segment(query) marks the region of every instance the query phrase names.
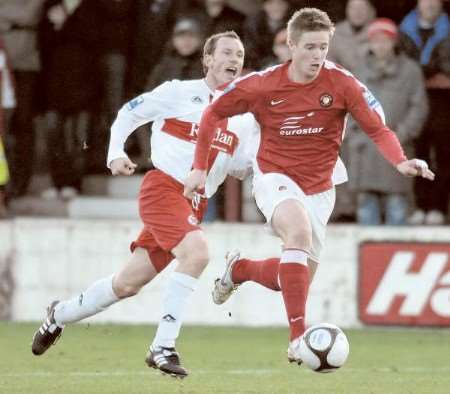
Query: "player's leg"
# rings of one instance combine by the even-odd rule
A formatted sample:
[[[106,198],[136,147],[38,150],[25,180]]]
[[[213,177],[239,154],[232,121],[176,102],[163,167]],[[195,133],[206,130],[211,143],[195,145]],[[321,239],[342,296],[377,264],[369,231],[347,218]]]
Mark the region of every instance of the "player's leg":
[[[47,317],[42,325],[36,332],[33,338],[32,351],[35,355],[41,355],[54,343],[61,334],[65,324],[76,322],[103,311],[113,304],[122,299],[135,295],[146,284],[153,279],[157,272],[151,262],[148,254],[146,250],[141,248],[136,248],[131,257],[124,267],[115,274],[99,280],[95,282],[84,291],[72,298],[64,301],[54,301],[47,310]]]
[[[172,274],[169,280],[163,305],[163,314],[157,329],[154,339],[150,348],[150,353],[147,359],[147,364],[153,363],[161,370],[175,377],[186,377],[188,373],[184,368],[180,366],[179,357],[175,350],[175,344],[180,332],[184,315],[186,309],[191,295],[195,289],[198,278],[205,268],[209,260],[207,242],[202,230],[198,229],[187,233],[180,243],[171,250],[178,262],[178,266]],[[171,362],[169,356],[172,356],[177,363]]]
[[[206,207],[206,199],[195,200],[195,204],[183,196],[183,185],[160,171],[156,170],[148,173],[143,182],[139,198],[140,215],[146,227],[152,233],[161,249],[168,251],[177,258],[179,264],[176,269],[171,275],[168,282],[162,308],[163,310],[155,337],[150,347],[146,360],[148,365],[176,377],[183,377],[187,375],[187,371],[180,365],[180,358],[175,349],[175,343],[180,331],[184,312],[191,294],[194,290],[199,276],[204,269],[208,261],[208,251],[205,237],[198,224]]]
[[[212,294],[213,302],[219,305],[227,301],[236,289],[242,284],[249,281],[257,283],[273,291],[280,291],[279,272],[280,257],[275,257],[262,260],[240,259],[240,251],[231,251],[226,256],[225,270],[221,277],[215,280]],[[311,284],[315,274],[318,264],[315,260],[308,258],[309,280]]]

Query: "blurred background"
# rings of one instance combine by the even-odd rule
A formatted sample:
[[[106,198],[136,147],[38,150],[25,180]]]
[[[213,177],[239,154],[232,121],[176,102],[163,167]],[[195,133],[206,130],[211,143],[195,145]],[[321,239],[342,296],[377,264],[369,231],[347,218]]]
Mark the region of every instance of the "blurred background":
[[[365,83],[385,108],[387,123],[397,134],[408,155],[427,160],[437,177],[434,182],[401,178],[374,149],[369,140],[353,121],[349,122],[341,154],[349,172],[350,182],[337,188],[337,199],[323,264],[329,269],[320,271],[312,298],[321,307],[312,309],[312,322],[330,318],[334,323],[357,326],[364,322],[387,322],[391,324],[450,325],[450,307],[447,294],[449,263],[438,256],[447,255],[449,242],[450,146],[449,111],[450,105],[450,0],[345,1],[249,0],[0,0],[0,70],[1,74],[0,145],[0,291],[0,318],[40,321],[42,309],[52,294],[71,295],[93,279],[110,272],[127,256],[127,246],[139,229],[136,196],[144,173],[151,168],[148,124],[135,132],[128,141],[127,151],[140,167],[133,177],[111,177],[105,165],[110,126],[119,108],[130,99],[170,79],[202,78],[201,53],[204,40],[210,34],[232,29],[242,37],[246,50],[245,73],[289,60],[285,25],[295,9],[310,5],[327,11],[337,27],[330,49],[329,58],[347,68]],[[216,272],[227,249],[237,244],[255,258],[279,253],[279,243],[262,232],[262,218],[253,201],[250,182],[228,179],[210,203],[206,227],[212,238]],[[246,312],[229,319],[212,311],[205,323],[255,324],[254,305],[241,303]],[[101,320],[147,321],[144,305],[140,314],[132,309],[119,309]],[[385,276],[398,286],[376,297],[378,304],[370,304]],[[281,306],[276,308],[281,313],[262,320],[266,324],[284,324]],[[366,258],[366,243],[376,242],[375,253]],[[192,322],[203,322],[202,308]],[[214,276],[212,269],[205,274],[208,280]],[[409,292],[418,285],[424,292]],[[51,283],[56,276],[62,283]],[[397,296],[406,301],[404,308]]]

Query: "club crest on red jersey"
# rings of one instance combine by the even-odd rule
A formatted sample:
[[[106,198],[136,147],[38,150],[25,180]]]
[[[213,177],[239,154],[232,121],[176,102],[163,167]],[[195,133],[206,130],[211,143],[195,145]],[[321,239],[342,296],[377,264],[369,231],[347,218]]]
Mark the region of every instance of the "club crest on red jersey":
[[[331,106],[333,102],[333,98],[330,94],[326,93],[325,93],[321,95],[319,99],[320,105],[325,108],[327,108]]]
[[[199,222],[197,218],[193,215],[189,215],[188,218],[188,223],[194,226],[199,224]]]

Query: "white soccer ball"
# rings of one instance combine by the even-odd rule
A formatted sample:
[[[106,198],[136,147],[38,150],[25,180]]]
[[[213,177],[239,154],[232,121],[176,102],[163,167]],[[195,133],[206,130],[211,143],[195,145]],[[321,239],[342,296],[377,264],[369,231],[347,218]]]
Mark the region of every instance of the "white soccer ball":
[[[305,365],[314,371],[323,373],[335,371],[344,364],[349,354],[349,344],[346,336],[340,328],[332,324],[324,323],[315,325],[306,330],[300,342],[300,347],[299,351],[301,359]]]

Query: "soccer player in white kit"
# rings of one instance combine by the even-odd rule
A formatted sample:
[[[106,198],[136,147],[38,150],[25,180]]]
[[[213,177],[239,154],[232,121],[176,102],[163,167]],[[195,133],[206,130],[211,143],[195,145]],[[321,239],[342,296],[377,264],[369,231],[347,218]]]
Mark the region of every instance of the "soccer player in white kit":
[[[119,300],[135,295],[175,258],[178,264],[169,281],[161,318],[157,331],[146,358],[147,365],[175,377],[184,377],[189,373],[181,364],[179,355],[175,349],[175,342],[179,334],[186,304],[195,287],[198,278],[208,263],[208,245],[199,224],[205,211],[208,197],[212,196],[228,174],[242,176],[251,165],[246,152],[246,138],[250,138],[256,126],[253,116],[249,114],[223,120],[216,129],[208,165],[208,174],[204,190],[189,199],[183,197],[183,184],[192,166],[198,126],[202,113],[212,98],[217,86],[231,81],[240,75],[244,60],[244,49],[240,39],[233,31],[212,35],[205,43],[203,62],[206,75],[204,79],[187,81],[174,80],[164,83],[152,91],[137,97],[122,107],[111,128],[111,135],[107,163],[113,175],[132,175],[136,167],[124,151],[124,144],[128,136],[141,125],[153,121],[151,141],[152,149],[152,162],[155,168],[145,175],[139,194],[139,212],[144,225],[141,233],[131,246],[132,256],[120,271],[93,284],[80,294],[66,301],[54,301],[47,310],[47,317],[33,337],[32,352],[36,355],[41,355],[56,341],[66,324],[76,322],[100,312]]]
[[[424,161],[407,159],[394,132],[385,126],[379,110],[379,104],[367,88],[345,69],[325,59],[334,27],[326,12],[313,8],[304,8],[293,14],[288,24],[288,43],[292,56],[292,61],[247,75],[230,83],[223,92],[204,112],[199,129],[193,170],[185,182],[185,196],[204,186],[209,147],[215,125],[226,117],[248,112],[253,113],[261,128],[261,140],[254,167],[253,191],[257,204],[275,233],[281,238],[283,245],[282,257],[257,262],[241,259],[237,255],[229,256],[224,276],[216,284],[213,296],[216,303],[224,302],[237,284],[251,280],[282,293],[290,330],[288,357],[290,361],[300,362],[299,343],[305,328],[305,308],[310,279],[308,260],[318,262],[320,251],[323,246],[326,225],[334,205],[334,189],[331,175],[337,159],[348,113],[352,115],[387,160],[404,176],[421,176],[431,180],[435,177]]]

